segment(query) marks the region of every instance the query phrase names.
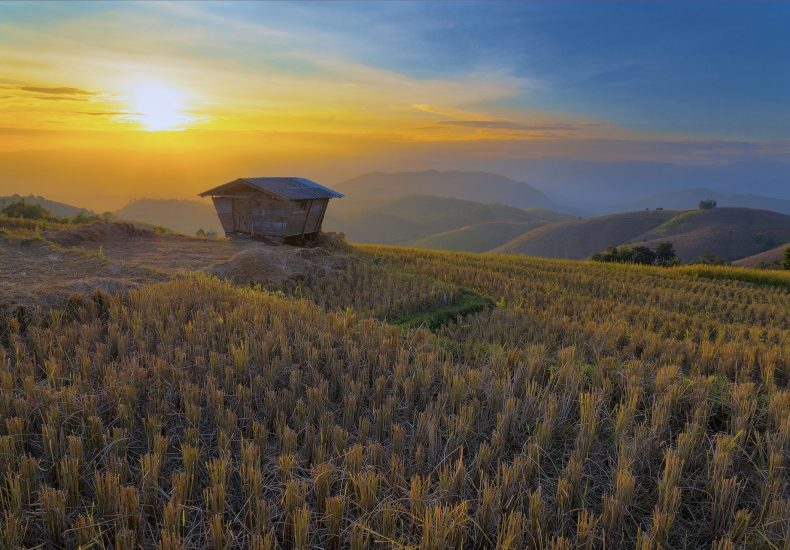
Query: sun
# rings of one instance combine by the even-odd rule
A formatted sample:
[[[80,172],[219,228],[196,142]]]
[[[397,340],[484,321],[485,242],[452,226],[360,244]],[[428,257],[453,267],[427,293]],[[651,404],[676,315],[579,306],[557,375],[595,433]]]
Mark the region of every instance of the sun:
[[[148,131],[170,131],[183,129],[195,119],[186,112],[187,106],[186,97],[184,93],[176,87],[161,81],[147,80],[138,82],[131,86],[128,96],[128,101],[131,112],[127,118],[140,124]]]

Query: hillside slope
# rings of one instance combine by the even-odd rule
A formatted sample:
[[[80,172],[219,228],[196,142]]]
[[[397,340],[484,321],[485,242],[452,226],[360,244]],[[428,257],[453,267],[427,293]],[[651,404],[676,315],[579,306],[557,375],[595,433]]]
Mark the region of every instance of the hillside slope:
[[[489,222],[466,226],[456,229],[431,235],[413,242],[414,247],[443,250],[476,252],[484,252],[492,250],[513,239],[534,229],[553,223],[546,220],[537,220],[528,222]]]
[[[584,259],[611,246],[618,246],[671,219],[677,213],[672,211],[643,211],[615,214],[557,223],[538,228],[512,240],[497,248],[496,252],[555,258]]]
[[[662,194],[622,203],[613,203],[612,208],[619,211],[635,211],[647,208],[653,209],[659,207],[680,210],[697,208],[698,203],[703,200],[712,199],[717,201],[719,207],[740,207],[770,210],[790,215],[790,200],[751,194],[726,194],[705,188],[696,188]]]
[[[790,216],[773,211],[744,208],[717,208],[710,210],[696,210],[684,212],[663,224],[648,231],[632,240],[653,248],[659,241],[671,241],[679,257],[685,262],[697,260],[702,254],[707,252],[729,261],[753,255],[770,249],[790,240]]]
[[[732,266],[740,267],[757,268],[769,265],[780,265],[784,258],[785,250],[790,247],[790,242],[788,242],[764,252],[745,257],[732,262]]]
[[[332,204],[327,213],[324,225],[326,230],[344,232],[350,241],[389,244],[411,244],[423,238],[468,226],[493,222],[525,223],[540,221],[545,223],[566,219],[566,215],[542,209],[526,210],[498,204],[485,204],[464,200],[425,195],[411,195],[359,211],[348,212],[340,211]]]
[[[6,205],[23,199],[29,203],[38,204],[56,216],[63,217],[74,217],[80,214],[90,215],[95,214],[91,210],[47,199],[41,196],[32,195],[22,196],[18,194],[6,196],[0,197],[0,210]]]
[[[222,228],[214,208],[210,203],[191,200],[147,199],[139,199],[131,202],[113,214],[120,219],[164,226],[174,230],[189,234],[193,234],[200,229],[211,231],[221,232]]]
[[[561,212],[577,213],[552,200],[542,192],[526,183],[514,180],[501,175],[484,172],[460,171],[432,171],[389,173],[370,173],[339,183],[335,187],[347,196],[335,206],[341,211],[355,210],[384,203],[411,195],[430,195],[455,198],[489,204],[496,203],[506,204],[520,208],[543,208]]]

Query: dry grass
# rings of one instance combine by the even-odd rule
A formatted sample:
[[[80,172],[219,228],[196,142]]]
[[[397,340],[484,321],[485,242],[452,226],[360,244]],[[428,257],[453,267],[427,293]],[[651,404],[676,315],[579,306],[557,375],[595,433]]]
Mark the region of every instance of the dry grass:
[[[71,299],[66,307],[2,316],[0,332],[0,546],[214,548],[525,548],[585,548],[782,547],[790,537],[790,491],[787,472],[790,440],[790,295],[784,287],[756,285],[726,278],[704,279],[664,270],[507,257],[449,254],[384,247],[364,247],[334,266],[329,276],[304,276],[294,285],[270,282],[277,293],[237,287],[197,274],[118,293]],[[430,332],[405,329],[379,321],[404,308],[435,307],[457,288],[469,288],[499,304]]]

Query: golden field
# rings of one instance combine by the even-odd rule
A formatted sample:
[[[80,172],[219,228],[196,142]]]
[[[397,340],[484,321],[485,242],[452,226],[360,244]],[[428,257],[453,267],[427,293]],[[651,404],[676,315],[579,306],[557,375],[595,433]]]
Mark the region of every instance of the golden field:
[[[240,288],[199,272],[141,284],[123,292],[76,295],[54,306],[4,307],[0,319],[0,546],[70,548],[568,548],[785,548],[790,537],[790,492],[787,471],[790,448],[790,290],[785,274],[721,268],[654,268],[367,246],[327,253],[343,256],[330,271]]]

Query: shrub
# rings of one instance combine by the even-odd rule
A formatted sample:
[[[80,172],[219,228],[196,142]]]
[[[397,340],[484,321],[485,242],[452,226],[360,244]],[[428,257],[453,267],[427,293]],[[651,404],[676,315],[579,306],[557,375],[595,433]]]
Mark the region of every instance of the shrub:
[[[54,218],[53,214],[39,204],[33,203],[29,203],[24,199],[10,203],[3,208],[0,214],[14,218],[20,218],[32,220],[49,220]]]
[[[655,262],[656,254],[649,248],[643,245],[639,245],[634,247],[624,247],[619,249],[616,247],[610,247],[604,252],[595,254],[591,257],[594,261],[624,263],[632,263],[644,265],[651,265]]]
[[[698,205],[700,210],[707,210],[714,209],[717,205],[717,201],[712,199],[707,199],[705,200],[701,200]]]
[[[675,251],[672,243],[668,241],[662,241],[657,246],[655,251],[656,257],[656,265],[666,267],[678,265],[680,261]]]
[[[656,258],[656,253],[649,248],[645,246],[640,245],[635,247],[631,249],[633,254],[633,263],[641,264],[646,265],[652,265]]]
[[[699,257],[698,263],[709,265],[723,265],[726,263],[724,260],[710,252],[706,251]]]
[[[782,265],[783,269],[788,270],[790,270],[790,247],[786,247],[784,251]]]

